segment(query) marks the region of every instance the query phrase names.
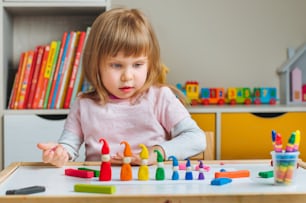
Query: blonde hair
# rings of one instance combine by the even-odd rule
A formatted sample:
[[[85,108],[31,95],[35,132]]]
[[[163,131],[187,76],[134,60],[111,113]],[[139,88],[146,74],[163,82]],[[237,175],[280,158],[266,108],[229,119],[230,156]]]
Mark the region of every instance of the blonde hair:
[[[101,68],[108,57],[115,57],[119,52],[123,52],[125,56],[137,56],[146,55],[148,58],[148,68],[147,79],[144,85],[135,95],[140,95],[148,90],[150,86],[154,85],[159,86],[165,86],[166,82],[160,79],[163,73],[162,63],[160,57],[160,49],[158,41],[152,26],[149,21],[143,13],[137,9],[115,8],[101,14],[93,23],[84,49],[82,65],[85,78],[90,83],[94,90],[83,94],[82,97],[90,98],[102,104],[108,103],[109,95],[101,80]],[[177,93],[174,87],[167,85]]]

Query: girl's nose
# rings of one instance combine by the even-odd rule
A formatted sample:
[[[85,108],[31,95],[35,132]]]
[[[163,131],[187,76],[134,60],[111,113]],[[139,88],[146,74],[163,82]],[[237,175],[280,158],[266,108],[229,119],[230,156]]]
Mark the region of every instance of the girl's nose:
[[[128,68],[126,69],[125,70],[122,74],[121,79],[123,81],[128,81],[132,79],[133,77],[132,78],[132,73],[130,69]]]

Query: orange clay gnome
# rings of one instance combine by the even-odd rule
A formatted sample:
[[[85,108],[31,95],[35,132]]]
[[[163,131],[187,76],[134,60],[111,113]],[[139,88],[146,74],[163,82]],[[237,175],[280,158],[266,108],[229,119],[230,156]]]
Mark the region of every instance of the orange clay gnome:
[[[127,181],[132,180],[132,168],[130,164],[131,162],[132,153],[131,150],[129,143],[125,141],[123,141],[119,144],[125,144],[124,154],[123,163],[121,168],[121,172],[120,177],[121,181]]]
[[[140,151],[141,164],[138,171],[138,180],[149,180],[149,170],[148,163],[149,153],[147,147],[143,144],[139,144],[139,148],[140,146],[142,149],[141,153]]]
[[[109,146],[106,140],[102,138],[98,141],[102,143],[103,141],[103,145],[101,149],[102,163],[101,161],[100,172],[99,181],[110,181],[112,177],[112,172],[110,160],[110,151]]]

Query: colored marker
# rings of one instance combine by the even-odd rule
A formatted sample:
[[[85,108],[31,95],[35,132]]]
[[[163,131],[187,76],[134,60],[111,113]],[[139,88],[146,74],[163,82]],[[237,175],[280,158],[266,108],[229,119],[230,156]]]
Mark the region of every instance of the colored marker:
[[[298,130],[294,133],[296,134],[295,139],[293,150],[294,152],[298,151],[300,142],[300,131]]]
[[[276,135],[274,147],[275,152],[282,152],[282,138],[280,134],[278,132]]]
[[[286,152],[293,152],[294,148],[295,141],[296,137],[296,133],[294,132],[293,132],[290,137],[286,146]]]
[[[6,191],[6,195],[20,195],[31,194],[35,193],[44,192],[46,190],[44,186],[29,186],[31,187],[19,188],[21,189],[8,190]]]
[[[276,131],[274,130],[272,130],[272,141],[273,147],[275,145],[276,133]]]
[[[75,184],[74,187],[74,191],[77,192],[82,192],[95,193],[112,194],[116,192],[116,187],[113,185],[103,185],[85,184]]]

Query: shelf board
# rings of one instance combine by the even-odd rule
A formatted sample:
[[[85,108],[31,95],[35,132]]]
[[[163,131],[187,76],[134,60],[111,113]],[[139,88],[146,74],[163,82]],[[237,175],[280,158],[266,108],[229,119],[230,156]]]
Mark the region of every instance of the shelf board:
[[[44,115],[65,115],[69,113],[69,109],[32,109],[18,110],[14,110],[6,109],[8,110],[4,110],[4,115],[27,115],[31,114]]]

